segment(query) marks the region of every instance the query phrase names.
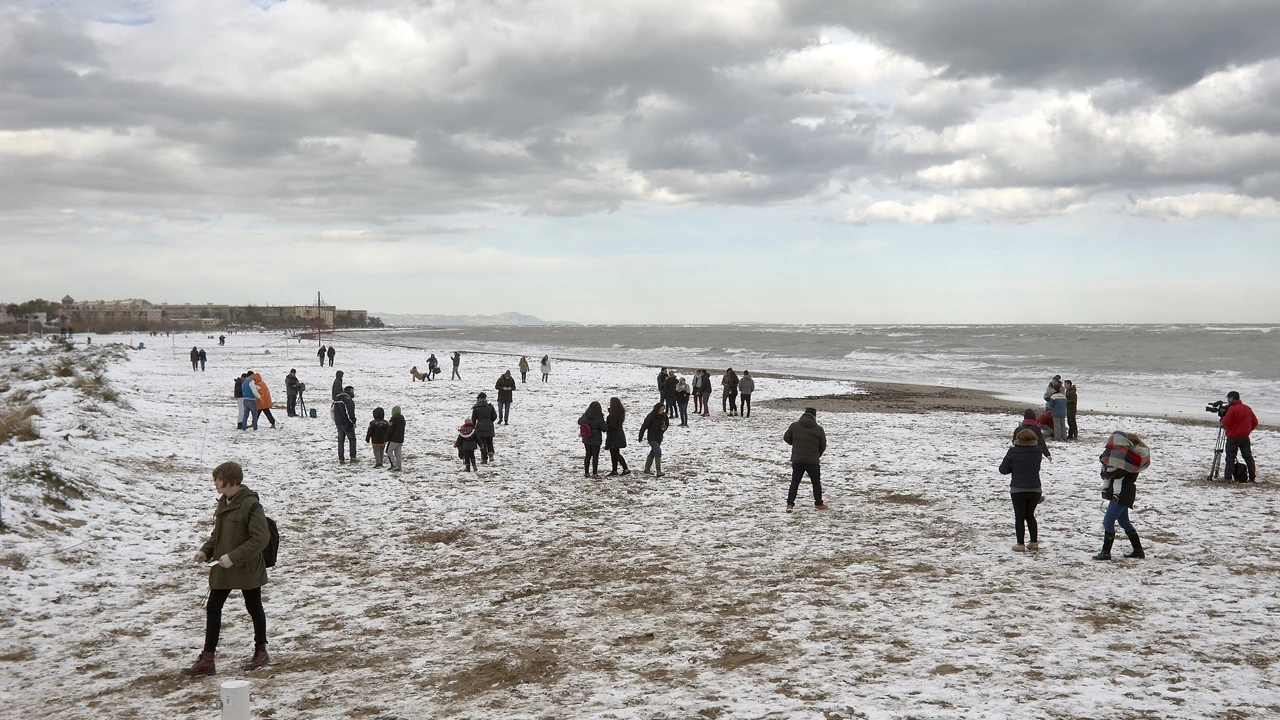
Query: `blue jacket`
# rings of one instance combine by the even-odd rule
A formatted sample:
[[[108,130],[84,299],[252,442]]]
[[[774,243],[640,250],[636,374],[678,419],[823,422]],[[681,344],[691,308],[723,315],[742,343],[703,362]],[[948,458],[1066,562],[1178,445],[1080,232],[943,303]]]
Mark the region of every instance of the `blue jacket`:
[[[1049,409],[1053,418],[1063,418],[1067,417],[1068,403],[1066,396],[1060,393],[1056,393],[1049,399]]]
[[[355,427],[356,419],[354,401],[346,392],[340,393],[334,400],[331,407],[331,411],[336,426],[340,428]]]
[[[244,380],[241,384],[241,392],[243,398],[258,398],[252,376]]]

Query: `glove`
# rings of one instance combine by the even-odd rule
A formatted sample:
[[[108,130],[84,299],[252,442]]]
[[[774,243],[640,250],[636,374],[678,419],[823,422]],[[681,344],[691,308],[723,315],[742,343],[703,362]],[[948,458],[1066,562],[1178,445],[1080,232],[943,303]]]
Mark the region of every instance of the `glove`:
[[[208,559],[203,552],[197,552],[193,558],[192,563],[206,563]]]
[[[225,568],[229,568],[233,565],[229,555],[225,554],[219,559],[218,563],[221,567]]]

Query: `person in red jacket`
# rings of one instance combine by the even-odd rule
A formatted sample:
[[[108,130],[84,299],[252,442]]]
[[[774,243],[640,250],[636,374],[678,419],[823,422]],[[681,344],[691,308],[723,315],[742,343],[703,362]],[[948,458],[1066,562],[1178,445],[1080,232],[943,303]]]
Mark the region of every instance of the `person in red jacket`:
[[[1236,462],[1237,452],[1242,456],[1248,469],[1248,482],[1256,482],[1256,466],[1251,450],[1250,434],[1259,424],[1257,419],[1251,408],[1243,403],[1238,392],[1232,391],[1226,395],[1230,404],[1226,413],[1221,417],[1220,422],[1225,430],[1226,438],[1226,474],[1230,477]]]

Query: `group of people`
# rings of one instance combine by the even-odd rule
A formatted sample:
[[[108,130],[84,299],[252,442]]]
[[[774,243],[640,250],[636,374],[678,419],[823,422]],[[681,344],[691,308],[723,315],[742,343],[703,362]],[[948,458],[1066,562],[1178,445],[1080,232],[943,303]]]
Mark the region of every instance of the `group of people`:
[[[329,346],[319,345],[317,352],[317,356],[319,360],[319,365],[324,368],[326,357],[331,368],[333,366],[336,350],[334,346],[331,343]]]
[[[551,372],[551,362],[548,355],[544,355],[540,361],[541,382],[549,382],[549,376]],[[519,360],[518,364],[518,368],[521,374],[521,383],[527,382],[527,375],[530,370],[530,365],[527,356],[522,355]]]
[[[1036,420],[1043,427],[1048,428],[1054,440],[1078,440],[1077,413],[1077,388],[1072,380],[1063,380],[1060,375],[1055,375],[1048,384],[1043,396],[1045,403],[1044,411],[1036,416]]]
[[[673,370],[663,367],[656,378],[660,399],[664,405],[668,419],[679,417],[681,426],[687,426],[687,405],[691,396],[694,402],[694,414],[710,417],[709,399],[713,392],[713,380],[710,373],[704,369],[695,370],[691,386]],[[728,368],[720,379],[722,390],[722,412],[731,416],[739,416],[739,397],[741,401],[741,417],[750,417],[751,396],[754,391],[754,379],[747,370],[739,377],[732,368]]]
[[[190,358],[193,371],[204,371],[207,359],[206,351],[195,346],[194,345],[190,352]]]
[[[272,429],[276,429],[276,422],[271,411],[273,404],[269,389],[259,373],[252,371],[246,371],[234,383],[233,395],[239,409],[237,430],[258,430],[258,420],[261,415],[265,415]]]

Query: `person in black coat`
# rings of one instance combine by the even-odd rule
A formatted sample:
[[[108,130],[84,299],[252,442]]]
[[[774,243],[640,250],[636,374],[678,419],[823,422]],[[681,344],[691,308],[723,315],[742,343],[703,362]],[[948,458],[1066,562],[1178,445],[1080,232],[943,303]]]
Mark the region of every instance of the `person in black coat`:
[[[665,405],[666,398],[666,381],[668,376],[667,369],[668,368],[662,367],[656,379],[657,383],[657,388],[661,399]]]
[[[198,355],[200,369],[202,372],[205,371],[207,356],[205,349],[200,349]]]
[[[678,409],[676,397],[676,390],[678,383],[678,377],[674,370],[669,372],[664,382],[664,387],[662,395],[665,403],[666,413],[668,418],[678,417]]]
[[[806,407],[798,421],[792,423],[784,433],[783,439],[791,448],[792,476],[787,498],[786,512],[792,512],[802,478],[807,473],[810,479],[814,495],[815,509],[824,511],[829,507],[823,502],[820,467],[821,458],[827,448],[827,440],[824,429],[816,421],[816,409]]]
[[[331,406],[331,413],[338,435],[338,453],[340,464],[345,464],[346,460],[344,456],[344,440],[349,446],[351,463],[356,462],[356,440],[355,429],[356,419],[353,388],[348,386],[335,396]]]
[[[297,417],[296,406],[300,382],[296,375],[296,369],[291,369],[287,375],[285,382],[287,397],[287,415],[293,417]]]
[[[391,411],[390,428],[386,451],[391,471],[398,471],[402,470],[402,459],[401,448],[404,442],[406,422],[399,405],[393,407]]]
[[[375,462],[375,467],[381,468],[386,445],[391,433],[391,425],[385,418],[384,408],[378,407],[373,410],[373,418],[367,429],[365,442],[372,445]]]
[[[198,370],[199,356],[199,352],[197,347],[193,346],[189,354],[193,370],[194,371]]]
[[[451,379],[461,379],[460,373],[459,371],[461,356],[459,351],[454,351],[451,356],[452,364],[452,370]]]
[[[608,474],[613,476],[630,474],[627,464],[621,453],[621,449],[627,446],[624,426],[625,418],[625,410],[619,398],[613,396],[610,400],[608,414],[606,418],[607,434],[606,432],[605,447],[609,450],[612,464],[612,471]],[[623,470],[619,473],[619,464]]]
[[[498,393],[497,398],[497,406],[499,417],[499,422],[504,425],[509,424],[509,415],[513,397],[513,392],[516,386],[514,379],[509,370],[503,373],[494,385]]]
[[[580,428],[580,436],[585,447],[584,464],[584,477],[599,479],[598,464],[600,449],[608,429],[601,405],[598,401],[592,401],[578,421]]]
[[[659,402],[653,406],[652,410],[646,417],[640,429],[638,441],[643,443],[647,432],[650,452],[646,460],[644,471],[647,474],[654,474],[650,469],[656,465],[656,477],[662,477],[661,460],[662,454],[661,445],[665,432],[669,425],[665,412],[665,403]]]
[[[325,363],[326,351],[326,346],[320,345],[318,349],[317,354],[319,361],[320,366],[323,367]]]
[[[1008,449],[998,469],[1002,475],[1011,475],[1010,490],[1014,513],[1017,544],[1013,547],[1014,551],[1021,552],[1027,549],[1038,550],[1038,528],[1034,513],[1042,498],[1040,475],[1042,454],[1037,444],[1044,441],[1036,429],[1025,427],[1016,434],[1013,446]],[[1025,530],[1030,531],[1030,545],[1024,545]]]
[[[486,393],[480,393],[472,410],[471,418],[474,423],[476,438],[481,455],[481,464],[487,464],[494,459],[494,448],[495,424],[498,418],[497,412],[493,405],[487,401]]]
[[[335,354],[335,347],[331,345],[327,348],[326,354],[328,361],[329,366],[332,367],[333,365]]]

